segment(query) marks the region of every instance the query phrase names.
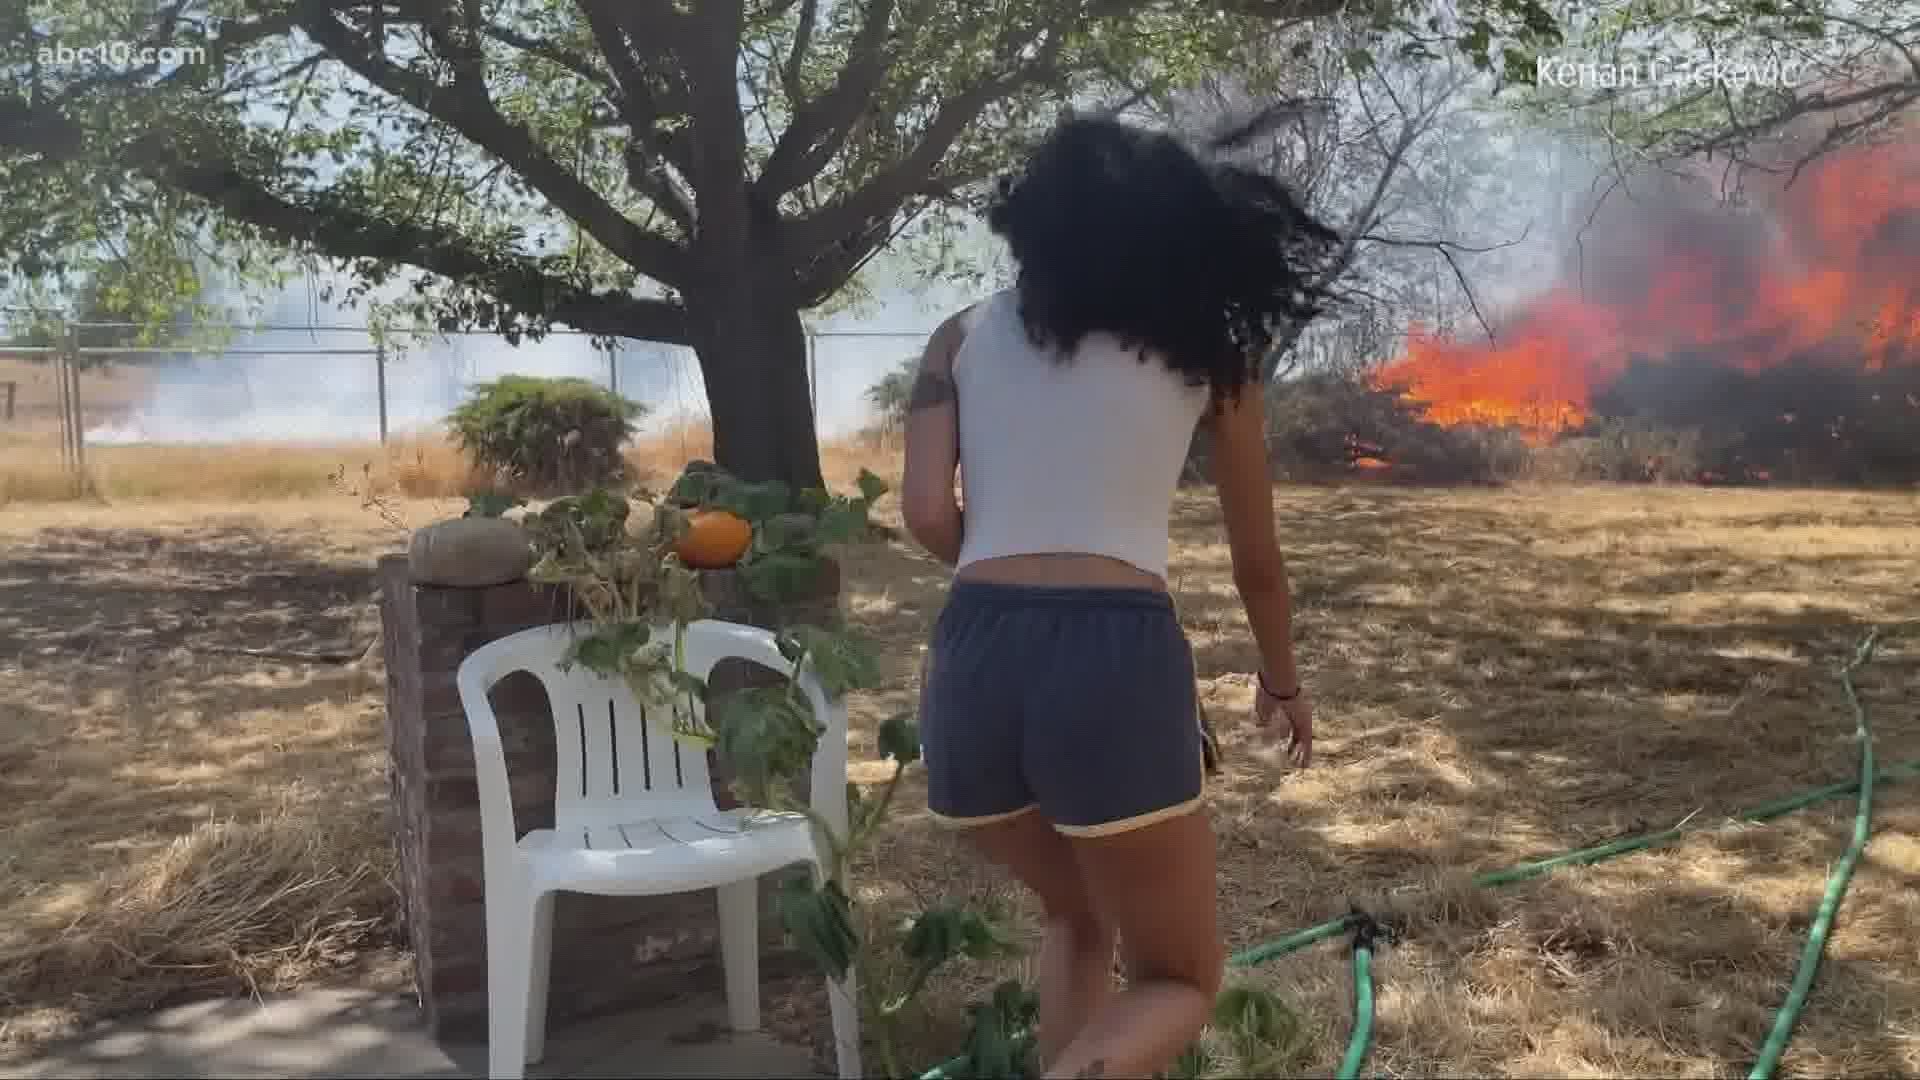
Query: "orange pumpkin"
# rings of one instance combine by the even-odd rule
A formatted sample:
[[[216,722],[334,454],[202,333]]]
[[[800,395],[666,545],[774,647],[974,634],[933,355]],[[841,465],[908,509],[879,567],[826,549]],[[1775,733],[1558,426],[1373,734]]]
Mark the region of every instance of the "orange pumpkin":
[[[720,569],[732,566],[743,557],[752,541],[752,526],[743,518],[725,510],[703,510],[689,514],[687,530],[674,545],[675,552],[686,566],[698,569]]]

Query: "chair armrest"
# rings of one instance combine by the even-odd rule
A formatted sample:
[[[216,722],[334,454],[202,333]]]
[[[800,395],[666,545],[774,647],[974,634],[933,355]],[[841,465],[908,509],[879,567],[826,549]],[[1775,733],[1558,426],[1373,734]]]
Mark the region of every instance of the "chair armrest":
[[[820,682],[808,665],[803,665],[798,681],[800,688],[810,703],[815,717],[822,728],[811,765],[809,779],[809,800],[812,810],[834,828],[844,842],[847,836],[849,812],[847,801],[848,738],[848,719],[844,700],[829,700]]]
[[[497,679],[488,646],[469,656],[457,673],[457,685],[472,743],[480,813],[483,862],[488,882],[507,880],[502,875],[510,871],[518,837],[503,744],[496,715],[487,694]]]

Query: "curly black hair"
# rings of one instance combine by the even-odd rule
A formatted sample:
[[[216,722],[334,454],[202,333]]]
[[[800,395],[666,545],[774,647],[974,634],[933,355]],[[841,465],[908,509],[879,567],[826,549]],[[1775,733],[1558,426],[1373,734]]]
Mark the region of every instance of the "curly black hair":
[[[1088,334],[1103,332],[1161,361],[1195,385],[1206,384],[1217,407],[1258,377],[1261,359],[1285,325],[1315,317],[1331,299],[1319,282],[1339,237],[1306,213],[1283,183],[1259,171],[1205,155],[1171,135],[1136,127],[1107,116],[1068,115],[1034,152],[1020,172],[1002,179],[986,216],[991,230],[1006,241],[1017,263],[1020,312],[1031,340],[1065,360]]]

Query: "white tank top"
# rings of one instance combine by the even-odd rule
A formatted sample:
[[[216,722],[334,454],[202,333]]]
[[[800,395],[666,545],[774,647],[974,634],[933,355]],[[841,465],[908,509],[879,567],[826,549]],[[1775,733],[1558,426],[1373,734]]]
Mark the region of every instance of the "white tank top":
[[[964,514],[963,542],[956,569],[990,558],[1040,553],[1081,553],[1108,556],[1163,578],[1167,570],[1171,501],[1196,427],[1210,397],[1206,385],[1193,386],[1158,360],[1103,334],[1088,336],[1065,364],[1032,343],[1020,316],[1017,292],[1005,291],[972,308],[962,322],[968,331],[954,362]]]

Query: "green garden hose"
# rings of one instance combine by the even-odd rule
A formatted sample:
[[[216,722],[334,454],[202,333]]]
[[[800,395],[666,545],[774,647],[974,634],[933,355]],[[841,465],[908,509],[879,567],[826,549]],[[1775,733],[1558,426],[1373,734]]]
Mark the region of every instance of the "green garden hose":
[[[1856,720],[1856,736],[1861,742],[1861,770],[1858,779],[1828,784],[1773,800],[1734,815],[1733,820],[1754,823],[1770,821],[1832,798],[1859,792],[1858,806],[1851,844],[1842,860],[1832,871],[1789,995],[1776,1015],[1775,1023],[1748,1080],[1768,1080],[1789,1040],[1816,973],[1831,926],[1854,869],[1870,837],[1872,796],[1876,784],[1920,778],[1920,760],[1906,761],[1876,770],[1870,725],[1853,681],[1854,672],[1871,660],[1881,634],[1876,630],[1864,640],[1842,673],[1842,683]],[[1374,1015],[1371,967],[1373,936],[1379,930],[1364,913],[1356,911],[1235,953],[1226,960],[1229,968],[1250,968],[1352,930],[1357,931],[1354,944],[1355,1014],[1352,1033],[1338,1076],[1344,1080],[1357,1077],[1370,1049]],[[1685,826],[1624,838],[1479,875],[1473,879],[1477,887],[1494,888],[1544,876],[1561,867],[1597,863],[1617,856],[1662,846],[1710,826]],[[953,1080],[966,1066],[965,1056],[952,1059],[922,1074],[920,1080]]]
[[[1373,944],[1380,930],[1370,917],[1357,913],[1349,918],[1355,921],[1352,960],[1355,993],[1354,998],[1354,1019],[1348,1046],[1336,1076],[1338,1080],[1356,1080],[1370,1050],[1375,1015],[1372,971]]]
[[[1658,846],[1709,826],[1665,830],[1582,849],[1475,877],[1475,885],[1491,888],[1543,876],[1562,866],[1594,863],[1618,855]],[[1354,927],[1357,916],[1350,914],[1247,948],[1228,957],[1227,967],[1238,969],[1253,967],[1344,933]],[[1755,824],[1776,819],[1821,802],[1856,792],[1863,786],[1859,779],[1828,784],[1776,799],[1735,815],[1734,820]],[[1873,778],[1876,783],[1893,783],[1920,779],[1920,760],[1911,760],[1880,768]],[[921,1074],[920,1080],[954,1080],[965,1066],[965,1059],[958,1056]]]
[[[1860,744],[1860,782],[1854,826],[1848,850],[1829,874],[1823,897],[1808,935],[1789,993],[1774,1017],[1774,1024],[1749,1075],[1749,1080],[1769,1080],[1790,1039],[1822,959],[1828,935],[1855,868],[1870,839],[1872,803],[1876,777],[1873,736],[1867,713],[1859,699],[1852,674],[1871,660],[1880,635],[1877,629],[1863,640],[1849,664],[1841,672],[1842,685],[1856,721],[1856,736]]]

